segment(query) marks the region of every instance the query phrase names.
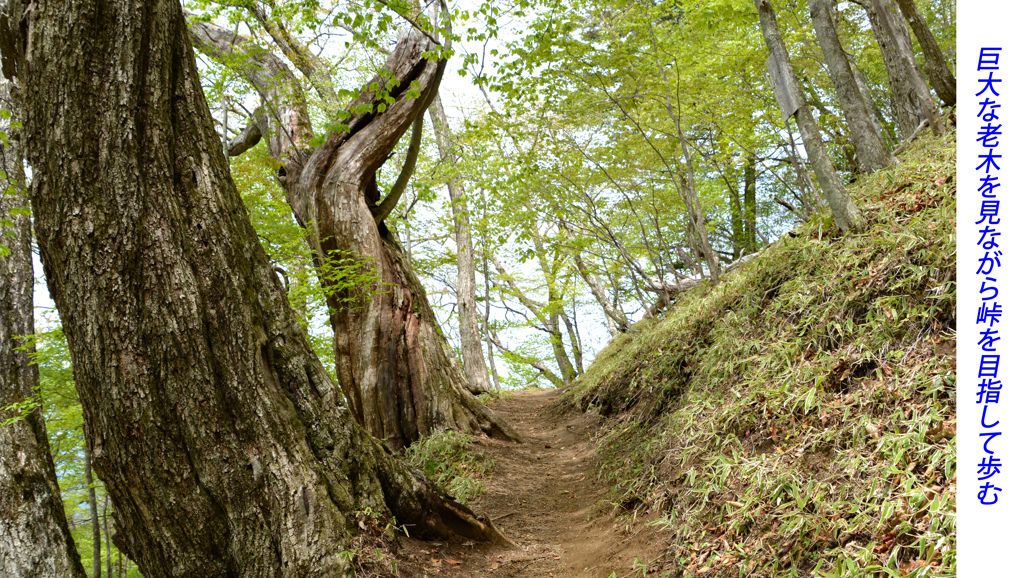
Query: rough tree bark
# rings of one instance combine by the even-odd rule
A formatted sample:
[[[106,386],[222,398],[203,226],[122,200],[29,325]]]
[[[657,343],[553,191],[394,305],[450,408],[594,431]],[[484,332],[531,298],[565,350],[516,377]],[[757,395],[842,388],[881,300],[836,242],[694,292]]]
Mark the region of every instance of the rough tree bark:
[[[460,175],[454,174],[448,179],[447,186],[452,205],[457,251],[457,282],[456,289],[463,362],[470,391],[479,394],[491,389],[482,347],[476,304],[476,272],[469,210],[466,205],[465,191]],[[441,159],[450,163],[454,162],[453,140],[448,120],[443,108],[441,99],[438,95],[428,109]]]
[[[898,6],[894,0],[860,0],[856,2],[865,8],[875,36],[880,48],[889,78],[895,115],[901,138],[907,139],[922,122],[929,121],[936,132],[941,130],[937,121],[938,115],[935,105],[922,73],[915,60],[909,30]]]
[[[818,42],[826,60],[828,72],[836,89],[838,98],[846,119],[850,137],[855,147],[858,165],[862,173],[868,174],[887,166],[895,160],[885,145],[880,134],[876,131],[872,122],[871,113],[862,97],[845,52],[842,46],[832,18],[832,0],[809,0],[810,13]]]
[[[925,70],[937,95],[948,106],[956,106],[956,81],[948,66],[943,52],[913,0],[896,0],[903,14],[917,38],[925,59]]]
[[[871,121],[875,129],[882,137],[887,147],[898,141],[895,132],[887,129],[884,125],[885,119],[880,108],[879,108],[872,95],[871,90],[862,72],[857,66],[853,57],[851,54],[847,54],[847,61],[852,71],[863,101],[869,108],[872,114]]]
[[[395,451],[434,431],[454,429],[473,433],[482,431],[500,439],[520,441],[515,430],[470,394],[464,373],[458,368],[405,252],[383,222],[396,205],[415,164],[424,112],[437,92],[445,61],[425,59],[423,53],[438,46],[419,32],[406,32],[383,67],[389,73],[379,75],[366,86],[393,87],[385,91],[395,102],[379,113],[376,90],[366,90],[348,106],[347,132],[332,133],[323,145],[314,148],[309,113],[297,79],[274,53],[254,47],[246,38],[210,23],[194,21],[191,28],[193,43],[218,59],[245,54],[249,60],[242,73],[265,102],[253,125],[241,133],[227,148],[236,156],[264,139],[271,155],[280,161],[277,177],[300,224],[308,230],[308,240],[325,286],[333,331],[337,376],[356,420]],[[413,138],[400,179],[386,196],[379,192],[376,174],[408,128],[413,127]],[[361,264],[374,280],[340,287],[328,278],[337,261]],[[422,88],[421,96],[409,98],[414,81]]]
[[[778,28],[774,10],[769,0],[754,0],[759,16],[763,36],[781,77],[774,80],[787,86],[787,90],[796,97],[796,106],[795,114],[808,156],[836,223],[843,232],[860,232],[864,226],[863,218],[857,206],[838,178],[821,138],[817,123],[813,116],[811,109],[804,98],[787,50]]]
[[[36,408],[19,420],[0,428],[0,575],[39,578],[86,577],[66,520],[41,408]],[[38,367],[30,362],[31,349],[16,351],[23,344],[17,337],[34,335],[33,310],[33,291],[34,281],[31,252],[31,222],[27,212],[29,203],[25,185],[21,139],[8,120],[0,120],[0,130],[6,133],[8,140],[0,145],[0,168],[7,178],[0,178],[0,244],[10,251],[5,257],[0,252],[0,422],[13,417],[15,412],[1,410],[12,404],[22,402],[35,395],[39,380]],[[11,97],[9,83],[0,81],[0,107],[17,115],[19,108]],[[0,27],[8,24],[0,19]]]
[[[364,508],[391,517],[418,534],[502,540],[491,525],[441,495],[358,425],[313,351],[258,240],[233,183],[202,90],[180,3],[176,0],[20,1],[12,2],[1,38],[4,74],[17,76],[25,90],[25,132],[33,175],[31,198],[46,279],[66,331],[96,474],[107,486],[114,511],[115,543],[135,561],[145,576],[346,576],[352,568],[344,549],[359,528],[353,512]]]

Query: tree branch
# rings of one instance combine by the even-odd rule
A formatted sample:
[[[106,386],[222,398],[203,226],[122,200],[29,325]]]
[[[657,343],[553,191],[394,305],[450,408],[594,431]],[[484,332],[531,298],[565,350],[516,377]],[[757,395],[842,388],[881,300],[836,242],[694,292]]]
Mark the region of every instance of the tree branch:
[[[385,220],[397,205],[415,169],[421,142],[424,114],[426,110],[426,106],[420,113],[413,124],[409,147],[406,156],[402,169],[391,190],[385,198],[376,206],[370,208],[375,220],[378,225]]]

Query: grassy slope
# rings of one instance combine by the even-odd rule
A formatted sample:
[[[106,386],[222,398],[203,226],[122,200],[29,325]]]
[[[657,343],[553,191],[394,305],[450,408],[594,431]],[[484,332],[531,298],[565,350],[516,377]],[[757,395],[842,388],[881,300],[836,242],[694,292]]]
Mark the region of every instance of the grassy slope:
[[[955,248],[955,134],[942,140],[926,139],[904,154],[900,166],[874,174],[851,189],[872,224],[866,235],[837,236],[829,218],[821,216],[779,241],[712,290],[705,288],[686,293],[664,318],[646,323],[612,342],[563,399],[563,403],[609,416],[601,443],[603,474],[615,483],[614,501],[633,513],[655,513],[674,540],[660,566],[671,576],[955,576]]]

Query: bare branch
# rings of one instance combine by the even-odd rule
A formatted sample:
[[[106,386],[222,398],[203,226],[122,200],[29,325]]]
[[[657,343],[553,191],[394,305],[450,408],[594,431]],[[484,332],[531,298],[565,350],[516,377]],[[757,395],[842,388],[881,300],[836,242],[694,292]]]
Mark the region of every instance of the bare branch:
[[[262,138],[262,130],[254,123],[249,125],[227,143],[226,148],[228,156],[238,156],[250,149],[260,142]]]
[[[777,203],[781,205],[790,211],[803,222],[808,222],[808,216],[803,212],[798,209],[793,205],[785,200],[778,197],[773,197],[773,200]]]

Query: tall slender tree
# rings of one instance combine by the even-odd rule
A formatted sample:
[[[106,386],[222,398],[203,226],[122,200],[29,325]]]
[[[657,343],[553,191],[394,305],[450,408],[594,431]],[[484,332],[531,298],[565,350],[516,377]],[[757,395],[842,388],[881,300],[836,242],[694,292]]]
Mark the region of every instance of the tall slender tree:
[[[102,542],[95,483],[93,478],[92,457],[90,448],[86,443],[83,453],[83,467],[85,478],[89,511],[89,525],[91,530],[92,544],[92,569],[91,574],[92,578],[101,578],[102,554]]]
[[[956,106],[956,81],[947,64],[942,50],[913,0],[896,0],[903,14],[917,38],[925,60],[925,70],[937,95],[948,106]]]
[[[359,529],[354,512],[364,509],[388,516],[419,534],[501,541],[492,524],[442,496],[361,427],[316,357],[252,228],[235,187],[204,96],[180,3],[176,0],[12,1],[0,31],[4,75],[17,77],[25,91],[24,129],[32,172],[31,199],[46,278],[66,331],[96,473],[108,489],[114,513],[115,540],[147,576],[346,576],[353,570],[346,546]],[[308,176],[344,202],[347,193],[363,204],[363,189],[319,178],[323,175],[344,176],[317,162],[338,152],[337,139],[310,161],[323,169]],[[366,154],[378,154],[382,145],[369,132],[352,131]],[[287,172],[298,167],[288,164],[281,179],[300,178]],[[370,211],[362,204],[345,204],[355,210]]]
[[[792,65],[789,54],[779,30],[773,6],[769,0],[753,0],[758,12],[763,36],[771,56],[770,69],[774,69],[773,80],[776,84],[776,95],[783,109],[783,115],[794,114],[809,158],[836,223],[844,232],[858,232],[863,229],[864,223],[859,209],[839,179],[822,141],[817,123],[804,97]]]
[[[456,291],[463,363],[471,393],[482,393],[491,389],[480,335],[476,301],[476,273],[470,212],[467,205],[465,188],[460,175],[456,172],[449,176],[446,184],[451,200],[457,251],[457,280]],[[452,165],[456,159],[452,132],[439,94],[429,108],[429,112],[440,158]]]
[[[870,111],[863,99],[836,30],[832,17],[832,0],[809,0],[810,13],[818,42],[825,57],[827,68],[845,116],[851,139],[855,146],[858,164],[862,172],[870,173],[887,166],[895,161],[882,139],[881,134],[875,130]]]
[[[33,287],[34,283],[31,248],[31,223],[23,163],[23,136],[13,129],[11,113],[18,113],[20,106],[12,96],[10,82],[0,82],[0,106],[7,113],[0,118],[0,129],[5,135],[0,145],[0,299],[0,424],[19,415],[21,409],[3,410],[15,404],[27,413],[0,428],[0,575],[48,578],[72,577],[82,578],[86,575],[67,524],[41,407],[34,401],[39,383],[38,367],[30,360],[33,349],[18,338],[34,335]]]

